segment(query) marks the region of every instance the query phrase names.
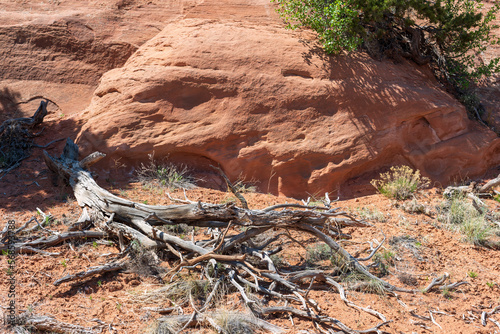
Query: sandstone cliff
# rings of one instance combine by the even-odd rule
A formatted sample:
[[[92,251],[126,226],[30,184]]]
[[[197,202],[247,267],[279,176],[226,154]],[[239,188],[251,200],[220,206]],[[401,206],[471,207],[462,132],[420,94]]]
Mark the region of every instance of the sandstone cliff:
[[[0,70],[3,86],[15,90],[22,100],[40,94],[58,102],[75,123],[77,142],[85,151],[100,150],[108,155],[100,167],[111,171],[117,158],[131,166],[154,151],[156,156],[186,163],[200,174],[214,173],[209,165],[218,163],[233,180],[239,177],[256,180],[261,191],[300,197],[327,191],[342,195],[371,188],[368,181],[389,165],[409,164],[442,185],[459,178],[478,176],[499,163],[500,141],[493,132],[469,120],[462,105],[444,91],[425,67],[374,60],[363,54],[326,57],[314,42],[312,34],[286,30],[268,0],[142,1],[121,1],[112,2],[86,1],[86,9],[69,1],[60,1],[45,13],[41,4],[23,2],[23,6],[35,6],[28,15],[13,15],[14,9],[7,6],[1,14],[5,18],[1,36],[4,45],[10,45],[1,55],[4,62],[11,65]],[[498,98],[499,88],[490,85],[484,92]]]
[[[111,158],[145,159],[147,153],[154,151],[157,157],[169,155],[171,160],[195,161],[196,167],[205,169],[210,164],[220,164],[232,179],[242,176],[259,181],[260,190],[299,197],[326,191],[342,193],[346,188],[364,188],[382,167],[394,164],[407,164],[417,168],[437,182],[448,183],[451,178],[477,175],[499,161],[500,142],[494,133],[468,120],[465,109],[440,87],[428,70],[412,65],[373,60],[363,55],[325,57],[311,41],[313,36],[286,31],[266,1],[252,5],[252,16],[244,17],[243,3],[233,13],[217,14],[217,1],[206,1],[187,16],[166,26],[163,31],[142,46],[124,66],[105,73],[84,118],[88,120],[77,140],[88,150],[102,149]]]

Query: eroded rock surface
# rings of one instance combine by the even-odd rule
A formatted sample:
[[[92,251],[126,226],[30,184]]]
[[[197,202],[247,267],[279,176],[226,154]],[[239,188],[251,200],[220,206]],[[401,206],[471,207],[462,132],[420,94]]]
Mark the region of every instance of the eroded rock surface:
[[[147,154],[155,151],[156,156],[168,156],[173,160],[189,157],[199,165],[219,164],[233,180],[242,175],[248,179],[258,180],[260,190],[298,197],[327,192],[344,194],[346,188],[360,189],[383,168],[395,164],[409,164],[441,184],[448,183],[452,178],[477,175],[499,161],[500,142],[494,133],[468,120],[464,107],[442,89],[428,70],[409,64],[396,64],[386,61],[379,62],[362,55],[325,57],[311,41],[311,36],[286,30],[266,2],[252,3],[250,14],[246,18],[241,6],[223,17],[216,10],[218,1],[205,1],[186,15],[184,19],[172,22],[160,33],[140,48],[124,65],[105,74],[84,117],[88,120],[77,140],[89,151],[98,149],[108,154],[108,159],[144,160]]]
[[[3,66],[0,70],[0,101],[4,112],[16,107],[31,114],[42,96],[54,101],[59,109],[50,115],[57,125],[51,131],[75,137],[86,153],[97,149],[109,155],[99,164],[113,174],[117,160],[131,167],[146,159],[149,153],[186,163],[210,180],[215,172],[209,166],[218,163],[233,180],[239,177],[256,181],[261,191],[300,197],[322,194],[326,191],[344,196],[371,188],[368,181],[389,165],[409,164],[440,184],[480,175],[499,162],[500,143],[495,133],[468,120],[464,107],[443,90],[427,69],[409,63],[403,64],[373,60],[362,54],[327,58],[314,43],[314,35],[286,30],[268,0],[204,0],[33,1],[11,0],[1,2],[0,56]],[[483,90],[493,102],[498,96],[498,88],[490,85]],[[489,111],[493,118],[498,114],[492,101]]]
[[[5,113],[9,113],[15,107],[26,116],[31,114],[43,97],[55,102],[59,108],[56,114],[66,116],[75,114],[87,107],[101,76],[111,69],[122,66],[138,47],[161,31],[168,21],[180,17],[185,9],[193,6],[197,1],[155,0],[123,0],[109,1],[87,0],[52,0],[48,1],[34,0],[1,0],[0,9],[0,100],[5,101],[0,108]],[[54,109],[54,105],[49,105],[49,110]]]

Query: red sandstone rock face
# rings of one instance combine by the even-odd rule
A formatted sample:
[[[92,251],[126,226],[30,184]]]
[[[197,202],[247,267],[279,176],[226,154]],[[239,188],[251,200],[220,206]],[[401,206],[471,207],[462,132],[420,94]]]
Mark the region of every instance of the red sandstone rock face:
[[[206,1],[183,18],[167,25],[162,32],[138,49],[122,68],[114,69],[104,75],[91,103],[83,117],[88,120],[78,136],[78,143],[88,152],[98,149],[108,154],[109,161],[122,157],[128,160],[145,159],[147,154],[155,151],[156,156],[168,156],[173,160],[196,161],[196,165],[220,164],[232,180],[240,176],[259,181],[260,190],[299,197],[326,192],[343,194],[349,189],[364,189],[381,168],[395,164],[407,164],[419,169],[436,181],[447,184],[451,178],[477,175],[499,162],[500,142],[494,133],[468,121],[464,107],[442,90],[427,70],[408,64],[375,61],[363,55],[326,58],[306,36],[285,30],[266,3],[253,4],[251,18],[241,17],[241,10],[234,10],[235,19],[223,19],[216,10],[217,2]]]
[[[144,0],[120,0],[110,1],[88,0],[0,0],[0,90],[0,100],[19,106],[26,116],[31,115],[39,102],[39,98],[29,104],[25,102],[41,96],[55,102],[59,108],[49,105],[49,111],[57,110],[58,115],[70,116],[84,109],[88,104],[102,74],[113,68],[121,67],[130,56],[138,47],[158,33],[165,25],[168,20],[179,17],[185,8],[190,8],[196,1]],[[1,103],[0,110],[9,114],[9,108],[5,103]]]
[[[5,79],[34,80],[39,79],[64,83],[83,84],[93,84],[97,83],[102,74],[113,68],[122,66],[129,57],[134,53],[137,48],[129,43],[121,42],[105,42],[97,38],[91,28],[79,21],[61,20],[47,25],[29,25],[0,27],[0,42],[2,46],[2,57],[9,66],[1,66],[0,71],[0,76]]]
[[[61,126],[78,132],[78,142],[86,151],[99,150],[109,154],[100,166],[112,170],[117,159],[132,166],[154,151],[156,157],[168,156],[172,160],[186,163],[212,180],[210,164],[220,164],[232,180],[240,176],[259,181],[259,190],[299,197],[327,191],[345,196],[353,191],[370,188],[369,182],[381,169],[394,164],[409,164],[442,184],[454,178],[479,175],[499,162],[500,143],[495,134],[468,120],[463,107],[440,88],[428,70],[412,65],[375,61],[361,54],[331,58],[324,56],[312,42],[313,36],[285,30],[268,0],[152,0],[82,1],[68,0],[48,1],[1,0],[0,59],[4,65],[0,70],[0,99],[4,110],[15,102],[30,114],[37,106],[21,103],[41,95],[56,102],[60,109],[54,118],[62,117]],[[482,91],[493,101],[498,97],[498,87],[490,87]],[[497,116],[495,102],[488,105],[490,115]],[[79,114],[88,104],[93,94],[92,102],[83,114]]]

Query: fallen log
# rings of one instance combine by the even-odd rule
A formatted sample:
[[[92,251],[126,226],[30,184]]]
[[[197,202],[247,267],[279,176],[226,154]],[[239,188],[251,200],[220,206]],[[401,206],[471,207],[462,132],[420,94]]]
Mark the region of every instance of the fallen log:
[[[499,185],[500,185],[500,175],[497,176],[497,177],[491,180],[481,187],[479,188],[479,192],[482,193],[483,193],[490,190],[490,189]]]
[[[34,328],[38,331],[46,331],[52,333],[60,333],[67,334],[65,333],[80,334],[93,334],[98,332],[90,328],[89,328],[60,321],[52,317],[43,315],[28,315],[21,318],[22,325],[29,328]]]
[[[347,300],[340,284],[340,276],[333,276],[332,272],[341,270],[344,274],[354,273],[370,282],[374,282],[386,292],[402,291],[413,293],[417,291],[399,288],[372,274],[361,262],[342,247],[338,239],[351,237],[342,231],[343,227],[360,228],[371,226],[368,222],[356,219],[344,212],[329,208],[312,208],[305,205],[288,204],[272,206],[262,210],[253,210],[238,207],[234,203],[214,204],[184,200],[181,204],[164,206],[140,204],[114,195],[97,185],[87,168],[105,156],[98,152],[78,161],[78,146],[68,139],[60,158],[53,157],[44,151],[44,158],[47,166],[70,184],[77,200],[83,211],[79,223],[88,227],[91,223],[98,229],[119,241],[120,247],[125,248],[124,243],[135,240],[144,248],[154,252],[160,249],[169,253],[169,257],[177,260],[168,274],[171,280],[181,277],[180,272],[183,268],[195,269],[200,267],[199,272],[206,282],[223,281],[229,286],[233,286],[246,304],[258,316],[269,314],[290,313],[310,320],[315,323],[348,333],[376,332],[387,323],[381,313],[360,307]],[[291,229],[310,236],[328,245],[341,263],[335,270],[318,270],[305,272],[301,270],[279,270],[270,256],[280,252],[284,248],[276,245],[282,235],[300,243],[288,234]],[[316,278],[320,281],[326,281],[335,286],[347,305],[376,316],[384,322],[363,331],[354,331],[338,320],[322,314],[318,304],[307,295]],[[203,240],[187,240],[166,232],[160,227],[184,224],[195,227],[224,228],[224,233],[217,233],[215,237]],[[256,300],[251,298],[243,286],[249,286],[261,295],[290,303],[285,305],[262,309],[256,308]],[[215,327],[205,303],[203,308],[182,319],[185,328],[195,321],[197,316]],[[57,284],[108,269],[118,270],[118,267],[103,267],[65,277],[53,283]],[[300,280],[314,275],[307,290],[301,287]],[[277,235],[267,236],[256,242],[256,238],[275,230]],[[360,259],[366,261],[381,247],[377,247],[368,258]],[[228,233],[230,227],[235,228],[236,234]],[[212,298],[218,288],[216,284],[211,294]],[[304,311],[292,306],[292,303],[301,308],[310,311]],[[189,293],[192,309],[196,309]],[[154,297],[164,292],[153,292]]]
[[[60,285],[60,284],[78,279],[81,279],[96,275],[99,275],[124,269],[127,266],[123,263],[112,263],[97,267],[90,268],[89,270],[80,272],[75,274],[69,274],[57,280],[52,283],[56,286]]]
[[[26,242],[16,243],[14,245],[15,250],[27,250],[31,248],[36,248],[41,249],[49,247],[55,246],[67,240],[73,239],[92,238],[104,238],[108,236],[108,234],[104,232],[98,231],[78,231],[74,232],[67,232],[47,237],[41,237],[35,240]],[[6,251],[8,248],[8,244],[0,244],[0,251]]]

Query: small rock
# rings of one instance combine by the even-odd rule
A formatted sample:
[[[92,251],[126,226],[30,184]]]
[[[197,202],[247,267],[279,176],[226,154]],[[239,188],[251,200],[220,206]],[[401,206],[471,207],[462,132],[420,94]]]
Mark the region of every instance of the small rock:
[[[133,273],[133,274],[125,276],[123,280],[124,282],[128,284],[130,282],[134,280],[137,280],[139,276],[135,273]]]
[[[121,283],[117,282],[112,282],[109,284],[107,284],[107,289],[110,293],[111,292],[117,291],[123,289],[123,285]]]
[[[140,285],[140,281],[138,280],[131,280],[129,283],[130,285],[135,286]]]

